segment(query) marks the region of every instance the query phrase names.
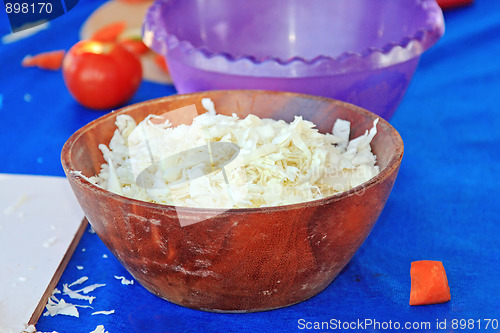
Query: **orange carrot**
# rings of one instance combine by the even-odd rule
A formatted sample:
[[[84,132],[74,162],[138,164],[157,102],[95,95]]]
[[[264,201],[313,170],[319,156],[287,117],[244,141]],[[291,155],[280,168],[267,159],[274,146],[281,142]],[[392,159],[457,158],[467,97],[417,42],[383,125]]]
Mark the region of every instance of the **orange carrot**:
[[[58,70],[61,68],[63,59],[65,54],[65,50],[58,50],[54,51],[45,52],[32,56],[26,56],[22,61],[22,67],[38,67],[43,69],[54,70]]]
[[[410,305],[421,305],[443,303],[449,301],[451,298],[450,291],[445,270],[441,261],[421,260],[423,261],[418,261],[412,262],[410,272],[411,280]]]
[[[118,21],[106,25],[102,27],[95,32],[90,39],[97,41],[104,42],[114,42],[118,39],[119,35],[123,32],[126,26],[126,21]]]
[[[154,60],[157,65],[168,74],[169,74],[169,71],[168,66],[166,60],[162,55],[158,54],[156,54]]]
[[[123,46],[128,50],[133,53],[137,55],[141,55],[146,53],[149,49],[142,41],[141,39],[125,39],[119,42],[119,44]]]

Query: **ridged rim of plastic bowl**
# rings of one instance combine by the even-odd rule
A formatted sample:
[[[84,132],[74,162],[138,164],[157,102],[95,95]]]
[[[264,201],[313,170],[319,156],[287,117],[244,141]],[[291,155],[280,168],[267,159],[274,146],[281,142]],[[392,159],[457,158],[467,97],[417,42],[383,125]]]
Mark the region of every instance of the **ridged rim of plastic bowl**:
[[[444,20],[442,10],[435,0],[414,0],[426,14],[425,26],[419,29],[412,35],[406,36],[400,40],[387,43],[382,48],[370,47],[359,53],[347,51],[337,56],[319,55],[310,59],[298,56],[287,59],[271,56],[259,59],[251,55],[234,56],[226,52],[212,52],[203,46],[197,47],[187,40],[180,40],[176,35],[168,33],[165,27],[154,22],[160,21],[162,9],[173,0],[156,0],[146,13],[143,26],[143,39],[145,44],[157,52],[165,56],[173,51],[183,54],[183,63],[201,70],[212,71],[216,68],[225,68],[224,73],[233,75],[256,76],[269,76],[271,72],[273,77],[292,77],[337,75],[378,69],[405,62],[419,56],[437,42],[444,33]],[[250,64],[252,70],[248,71]]]

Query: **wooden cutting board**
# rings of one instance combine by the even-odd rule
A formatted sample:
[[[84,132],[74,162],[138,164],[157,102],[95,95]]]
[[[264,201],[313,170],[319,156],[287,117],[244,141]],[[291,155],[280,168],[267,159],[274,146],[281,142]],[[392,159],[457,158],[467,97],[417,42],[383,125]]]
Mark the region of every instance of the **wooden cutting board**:
[[[20,333],[28,324],[35,324],[43,311],[47,300],[65,268],[87,225],[84,215],[65,178],[57,177],[0,174],[0,333]]]

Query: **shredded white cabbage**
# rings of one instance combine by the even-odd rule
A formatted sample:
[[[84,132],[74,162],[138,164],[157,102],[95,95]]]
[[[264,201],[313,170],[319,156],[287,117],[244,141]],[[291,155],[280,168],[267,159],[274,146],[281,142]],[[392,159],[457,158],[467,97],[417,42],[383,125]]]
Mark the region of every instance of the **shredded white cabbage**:
[[[361,136],[349,141],[350,123],[344,120],[337,120],[331,133],[323,134],[318,131],[313,123],[297,116],[290,124],[282,120],[262,119],[252,114],[241,120],[234,114],[230,116],[216,114],[213,102],[209,99],[203,99],[203,105],[207,112],[194,118],[192,124],[173,127],[167,117],[151,115],[138,124],[129,115],[119,115],[116,119],[117,128],[108,146],[101,143],[99,147],[106,162],[98,175],[89,179],[96,184],[118,194],[144,201],[179,206],[212,208],[277,206],[314,200],[353,188],[372,178],[379,173],[375,155],[371,151],[370,142],[376,134],[377,118],[372,127]]]

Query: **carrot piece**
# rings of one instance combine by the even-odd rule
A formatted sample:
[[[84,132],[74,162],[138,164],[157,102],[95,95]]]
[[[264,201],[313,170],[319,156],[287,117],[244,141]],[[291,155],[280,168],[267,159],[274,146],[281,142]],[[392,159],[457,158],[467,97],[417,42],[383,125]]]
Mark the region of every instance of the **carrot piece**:
[[[141,39],[125,39],[119,42],[119,44],[123,46],[128,50],[133,53],[137,55],[141,55],[146,53],[149,49],[142,41]]]
[[[444,267],[441,261],[421,260],[423,261],[418,261],[412,262],[410,272],[411,280],[410,305],[421,305],[443,303],[449,301],[451,298],[449,285]]]
[[[126,21],[118,21],[106,25],[97,30],[92,36],[91,39],[96,41],[105,42],[114,42],[118,39],[119,35],[123,32],[126,26]]]
[[[154,60],[155,62],[158,66],[159,67],[168,74],[169,74],[169,71],[168,66],[166,60],[162,55],[158,54],[156,54]]]
[[[54,70],[58,70],[61,68],[63,59],[65,54],[65,50],[58,50],[54,51],[45,52],[32,56],[26,56],[22,61],[22,67],[38,67],[43,69]]]

